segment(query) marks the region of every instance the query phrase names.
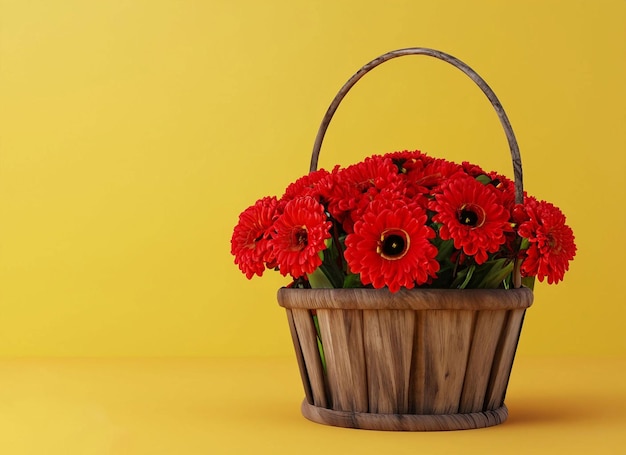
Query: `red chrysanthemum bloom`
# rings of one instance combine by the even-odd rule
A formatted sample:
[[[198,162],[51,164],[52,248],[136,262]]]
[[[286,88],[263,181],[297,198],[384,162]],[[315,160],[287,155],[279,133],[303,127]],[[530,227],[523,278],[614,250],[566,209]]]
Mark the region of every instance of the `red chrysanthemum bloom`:
[[[364,212],[368,210],[372,202],[379,199],[393,202],[402,205],[418,205],[426,210],[428,203],[427,195],[418,191],[411,183],[406,180],[400,180],[378,190],[371,190],[364,196],[356,200],[356,206],[348,214],[348,218],[352,225],[363,217]],[[351,227],[345,231],[348,233],[354,232]],[[344,226],[348,224],[345,220]]]
[[[418,172],[428,164],[434,160],[434,158],[430,157],[418,150],[412,151],[403,150],[386,154],[382,157],[391,159],[393,164],[397,167],[399,174],[410,175],[415,172]]]
[[[437,248],[428,240],[435,237],[434,231],[426,225],[427,217],[425,210],[416,205],[408,205],[401,200],[389,201],[378,198],[372,202],[359,221],[354,224],[354,232],[346,237],[345,257],[351,272],[360,274],[361,281],[364,285],[372,284],[374,288],[388,287],[391,292],[396,292],[402,287],[409,289],[428,282],[435,277],[440,265],[436,260]]]
[[[514,182],[505,176],[492,171],[488,172],[484,171],[481,167],[470,162],[464,161],[462,163],[462,167],[465,173],[472,177],[476,178],[481,177],[489,180],[487,183],[497,189],[501,192],[504,205],[510,210],[512,210],[515,203],[515,189]]]
[[[465,161],[462,162],[462,167],[465,173],[475,178],[481,175],[486,175],[486,172],[479,166],[475,164]]]
[[[513,211],[515,204],[515,186],[514,182],[507,177],[503,175],[499,174],[495,172],[490,172],[486,174],[490,179],[489,185],[493,186],[495,188],[500,192],[504,206],[511,212]]]
[[[481,264],[487,261],[489,253],[495,253],[506,240],[505,233],[512,230],[509,220],[510,214],[503,205],[500,195],[492,186],[485,185],[466,175],[454,177],[441,185],[440,190],[428,207],[437,213],[433,216],[433,221],[441,223],[439,234],[442,240],[453,239],[455,248],[462,249],[465,254],[474,257],[476,264]]]
[[[456,175],[465,175],[462,166],[456,163],[443,159],[434,159],[418,172],[414,172],[410,177],[413,185],[421,188],[420,192],[427,193],[435,192],[439,186]]]
[[[331,237],[330,230],[332,223],[327,220],[324,207],[311,197],[307,196],[293,199],[284,206],[283,213],[275,220],[272,238],[269,242],[275,257],[280,271],[283,276],[290,275],[297,278],[313,272],[322,262],[319,253],[326,248],[325,240]]]
[[[525,212],[527,216],[527,220],[521,223],[518,230],[519,235],[529,240],[530,246],[524,253],[524,259],[520,270],[524,276],[537,276],[540,282],[547,278],[549,284],[557,283],[563,279],[564,274],[569,268],[569,263],[575,256],[577,249],[574,241],[575,237],[571,228],[565,224],[566,219],[563,213],[554,205],[545,201],[538,201],[532,197],[527,197],[524,203]]]
[[[355,210],[360,206],[367,205],[382,189],[399,182],[400,178],[396,167],[390,159],[375,155],[359,163],[350,166],[337,172],[335,176],[335,185],[333,189],[333,197],[328,206],[329,211],[336,220],[340,220],[344,229],[348,233],[352,232],[353,224],[358,218]]]
[[[311,196],[319,200],[319,193],[326,187],[321,182],[329,178],[330,174],[327,170],[321,168],[320,170],[314,171],[299,178],[294,182],[288,185],[281,199],[282,202],[286,202],[297,197]]]
[[[262,276],[267,264],[273,261],[269,242],[269,235],[274,221],[278,214],[277,209],[278,203],[276,197],[264,197],[248,208],[240,214],[238,223],[235,227],[231,239],[231,252],[235,257],[235,262],[248,279],[255,275]]]

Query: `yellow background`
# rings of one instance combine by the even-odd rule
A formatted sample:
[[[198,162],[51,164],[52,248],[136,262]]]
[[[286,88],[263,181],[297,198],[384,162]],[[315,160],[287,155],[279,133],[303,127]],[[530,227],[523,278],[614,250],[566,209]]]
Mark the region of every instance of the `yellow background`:
[[[575,232],[579,251],[563,284],[539,284],[521,339],[520,354],[626,355],[624,274],[626,219],[625,157],[626,3],[620,0],[584,1],[309,1],[94,1],[0,0],[0,356],[288,356],[293,352],[283,311],[276,305],[275,292],[286,281],[274,273],[248,282],[231,261],[229,239],[239,213],[263,195],[280,194],[286,185],[307,171],[312,143],[322,116],[339,87],[363,64],[388,50],[413,46],[434,47],[459,57],[481,74],[496,92],[507,111],[520,143],[527,191],[561,207]],[[512,175],[505,138],[491,106],[469,79],[447,64],[427,57],[404,57],[381,66],[358,84],[339,109],[322,150],[321,165],[348,164],[373,153],[417,148],[437,156],[470,161]]]
[[[253,0],[0,0],[0,454],[125,454],[388,453],[623,453],[626,443],[626,358],[624,269],[626,222],[626,3],[622,0],[473,1]],[[486,79],[503,103],[520,143],[527,191],[562,208],[576,234],[579,251],[563,284],[538,284],[533,307],[528,311],[507,396],[510,416],[506,423],[489,429],[447,433],[388,433],[345,430],[306,422],[297,409],[303,394],[284,312],[275,301],[276,290],[287,281],[275,273],[248,282],[232,262],[229,241],[239,213],[263,195],[281,194],[285,186],[308,170],[311,148],[320,120],[337,90],[362,65],[388,50],[414,46],[433,47],[460,57]],[[345,100],[332,123],[322,150],[321,165],[348,164],[374,153],[418,148],[435,156],[468,161],[511,175],[507,144],[494,111],[478,88],[456,68],[420,55],[392,60],[364,77]]]

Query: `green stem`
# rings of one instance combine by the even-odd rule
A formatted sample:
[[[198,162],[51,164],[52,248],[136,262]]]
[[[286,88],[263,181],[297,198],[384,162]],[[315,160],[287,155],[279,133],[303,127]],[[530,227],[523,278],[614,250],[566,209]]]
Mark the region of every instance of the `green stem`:
[[[465,289],[465,288],[468,284],[469,283],[476,268],[476,266],[472,264],[469,268],[466,276],[464,281],[463,282],[459,287],[459,289]]]

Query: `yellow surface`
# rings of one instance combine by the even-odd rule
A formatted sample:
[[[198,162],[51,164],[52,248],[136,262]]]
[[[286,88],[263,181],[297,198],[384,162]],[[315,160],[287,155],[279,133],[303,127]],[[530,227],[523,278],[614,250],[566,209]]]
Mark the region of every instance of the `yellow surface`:
[[[275,274],[248,283],[231,261],[229,239],[238,214],[260,196],[280,193],[287,184],[307,171],[310,150],[321,118],[337,89],[363,64],[386,51],[407,46],[429,46],[448,52],[467,62],[487,80],[504,104],[520,142],[528,192],[561,206],[576,234],[580,251],[562,285],[540,285],[523,333],[523,354],[626,354],[626,293],[623,281],[626,222],[626,130],[623,123],[626,100],[626,4],[623,0],[473,1],[321,1],[0,0],[0,356],[278,356],[292,353],[284,315],[275,302],[275,290],[286,281]],[[470,160],[511,175],[505,138],[488,102],[470,80],[449,65],[426,57],[406,57],[386,64],[363,79],[340,107],[324,146],[320,164],[349,163],[372,153],[417,147],[436,156]]]
[[[11,455],[75,455],[246,454],[416,454],[623,454],[626,446],[626,385],[622,379],[626,363],[624,358],[583,358],[523,357],[516,360],[506,402],[509,409],[509,419],[501,425],[485,429],[434,433],[400,433],[342,429],[309,422],[300,415],[299,407],[303,394],[295,362],[286,358],[258,359],[125,359],[84,359],[0,360],[0,453]]]

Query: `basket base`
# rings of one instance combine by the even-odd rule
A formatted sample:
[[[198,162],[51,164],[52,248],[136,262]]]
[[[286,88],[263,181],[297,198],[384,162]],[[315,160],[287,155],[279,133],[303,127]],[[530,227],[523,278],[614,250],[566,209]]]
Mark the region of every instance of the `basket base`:
[[[472,429],[490,427],[504,422],[508,416],[508,411],[505,404],[494,410],[481,412],[458,414],[435,415],[397,414],[382,414],[340,411],[320,407],[309,404],[305,399],[302,404],[301,411],[304,417],[314,422],[327,425],[359,429],[391,431],[442,431]]]

